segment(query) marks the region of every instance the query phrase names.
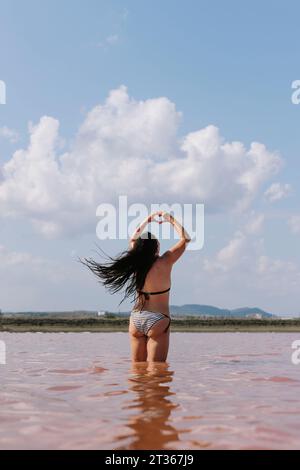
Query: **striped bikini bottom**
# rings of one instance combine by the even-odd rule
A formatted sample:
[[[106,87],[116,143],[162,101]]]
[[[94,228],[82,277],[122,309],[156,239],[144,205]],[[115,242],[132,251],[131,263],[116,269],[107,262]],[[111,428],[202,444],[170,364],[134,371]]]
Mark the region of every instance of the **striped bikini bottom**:
[[[165,332],[166,332],[170,326],[171,320],[171,319],[168,315],[158,312],[154,312],[145,310],[142,310],[138,311],[132,311],[131,314],[132,321],[137,330],[145,335],[147,335],[148,331],[153,327],[153,325],[165,317],[169,318],[169,323],[167,327],[164,331]]]

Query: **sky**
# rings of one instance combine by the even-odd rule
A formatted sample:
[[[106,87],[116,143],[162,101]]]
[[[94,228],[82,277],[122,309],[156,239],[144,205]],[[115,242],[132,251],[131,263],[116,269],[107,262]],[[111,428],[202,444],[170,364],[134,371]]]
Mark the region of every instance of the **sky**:
[[[204,248],[186,252],[173,268],[171,303],[179,305],[190,303],[208,304],[226,308],[259,307],[276,314],[286,315],[299,314],[300,253],[299,154],[300,104],[293,103],[293,82],[300,79],[298,37],[300,6],[298,1],[252,2],[246,6],[237,0],[219,1],[160,1],[42,0],[0,0],[0,81],[6,85],[6,104],[0,104],[0,308],[6,311],[93,309],[117,311],[131,308],[128,301],[119,306],[122,294],[110,295],[78,261],[78,257],[95,256],[96,244],[112,257],[128,248],[126,239],[98,240],[96,233],[97,222],[96,209],[100,204],[111,203],[118,209],[118,196],[126,194],[129,204],[142,203],[150,209],[153,203],[205,204]],[[162,250],[168,249],[174,238],[161,242]]]

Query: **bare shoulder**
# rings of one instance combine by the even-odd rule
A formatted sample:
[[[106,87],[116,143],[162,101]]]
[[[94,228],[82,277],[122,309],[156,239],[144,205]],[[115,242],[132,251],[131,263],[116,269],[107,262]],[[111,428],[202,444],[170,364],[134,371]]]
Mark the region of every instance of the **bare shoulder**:
[[[172,252],[169,250],[167,250],[161,255],[159,259],[162,264],[167,265],[173,264],[172,256]]]
[[[173,264],[180,258],[186,249],[187,243],[190,241],[183,238],[182,238],[173,246],[162,255],[162,257],[165,261],[166,263]]]

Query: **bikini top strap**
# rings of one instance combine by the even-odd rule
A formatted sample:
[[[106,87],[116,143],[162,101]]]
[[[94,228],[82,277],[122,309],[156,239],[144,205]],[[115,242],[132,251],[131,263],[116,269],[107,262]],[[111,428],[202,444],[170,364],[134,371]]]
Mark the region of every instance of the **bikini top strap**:
[[[138,292],[147,296],[152,295],[156,295],[168,292],[168,290],[169,292],[171,287],[170,287],[167,289],[162,291],[152,292],[148,292],[140,291]]]

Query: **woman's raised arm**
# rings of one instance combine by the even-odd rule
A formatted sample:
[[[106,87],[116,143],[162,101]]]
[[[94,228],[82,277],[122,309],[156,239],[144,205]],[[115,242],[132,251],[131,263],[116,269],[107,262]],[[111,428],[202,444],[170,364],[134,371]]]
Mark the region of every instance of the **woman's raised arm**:
[[[190,242],[191,240],[190,236],[181,224],[170,214],[166,212],[163,212],[162,215],[165,221],[166,221],[173,225],[180,237],[180,240],[168,250],[164,253],[164,257],[173,264],[177,261],[186,249],[186,244]]]

